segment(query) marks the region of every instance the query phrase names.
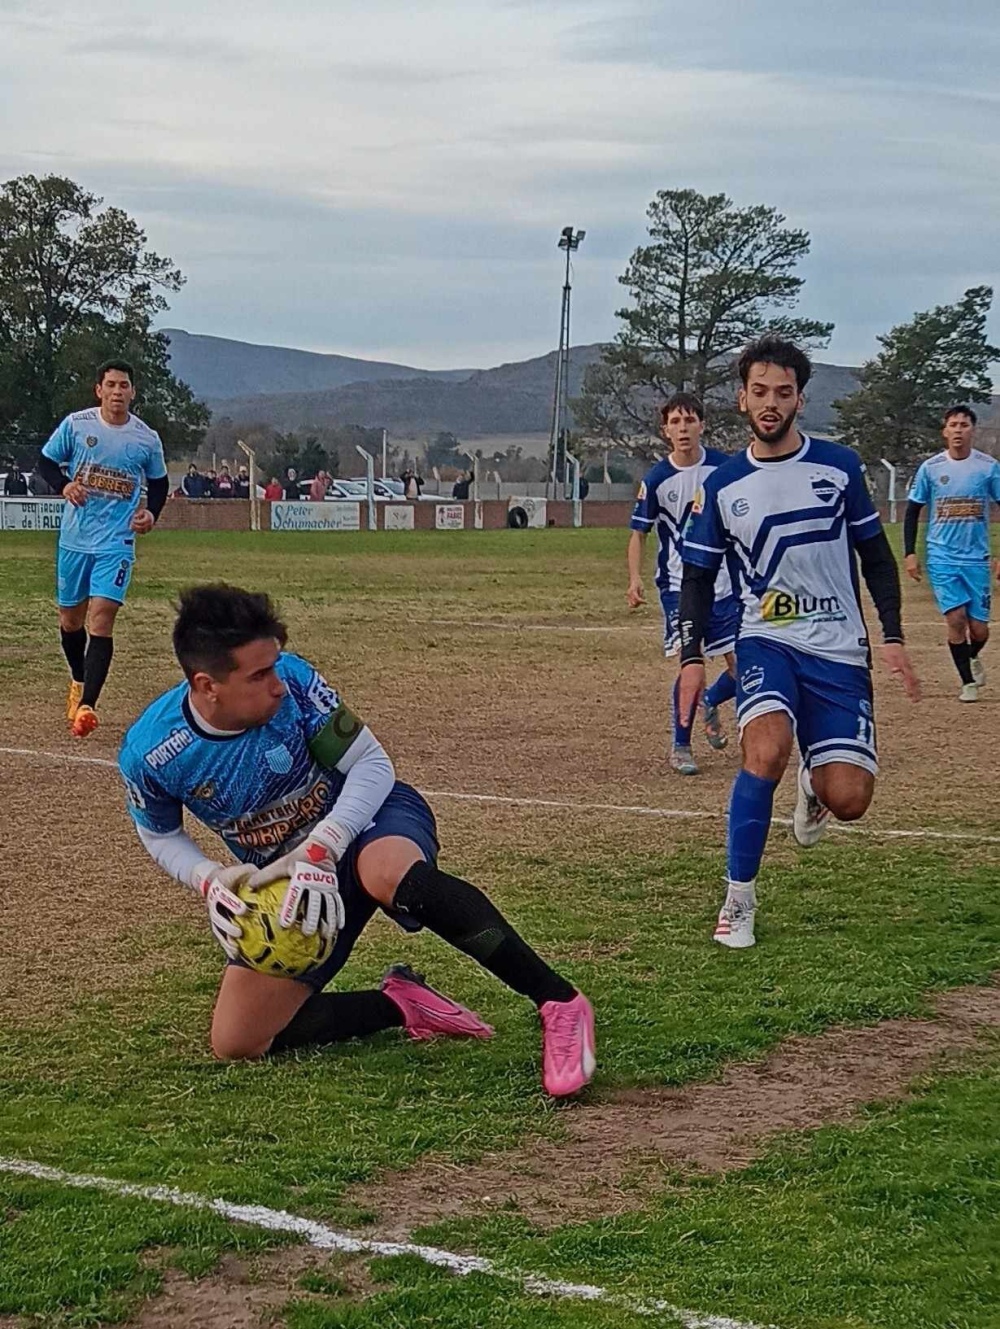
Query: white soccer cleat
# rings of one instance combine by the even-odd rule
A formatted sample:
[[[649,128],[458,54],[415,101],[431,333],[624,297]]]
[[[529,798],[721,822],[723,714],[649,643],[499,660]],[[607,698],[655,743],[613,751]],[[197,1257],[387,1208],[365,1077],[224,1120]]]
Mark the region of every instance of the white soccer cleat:
[[[978,657],[971,660],[971,670],[974,684],[978,687],[983,686],[986,682],[986,672],[982,660]]]
[[[713,936],[714,941],[728,948],[735,949],[745,949],[755,945],[754,925],[755,915],[755,904],[727,900],[721,908]]]
[[[671,751],[669,762],[671,768],[677,773],[684,776],[694,776],[699,774],[699,769],[694,759],[691,748],[675,746]]]
[[[802,847],[811,847],[817,843],[826,830],[830,814],[829,810],[814,793],[805,765],[801,763],[798,774],[798,795],[793,817],[793,833],[796,840]]]
[[[959,701],[965,703],[974,703],[978,701],[978,686],[976,682],[963,684],[959,694]]]

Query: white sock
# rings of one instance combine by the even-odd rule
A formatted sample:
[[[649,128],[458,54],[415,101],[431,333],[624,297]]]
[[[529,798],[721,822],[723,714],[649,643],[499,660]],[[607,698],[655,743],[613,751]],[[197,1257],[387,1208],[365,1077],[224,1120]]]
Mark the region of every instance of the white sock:
[[[733,903],[752,908],[756,907],[755,881],[747,882],[738,882],[728,881],[727,886],[726,904]]]

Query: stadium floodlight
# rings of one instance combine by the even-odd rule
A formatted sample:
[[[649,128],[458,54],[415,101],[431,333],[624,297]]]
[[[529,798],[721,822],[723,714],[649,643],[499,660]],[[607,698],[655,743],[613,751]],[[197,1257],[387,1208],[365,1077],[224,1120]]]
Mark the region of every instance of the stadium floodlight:
[[[566,257],[559,344],[557,355],[550,440],[550,475],[548,487],[554,499],[559,474],[565,475],[568,410],[569,351],[570,343],[571,259],[586,235],[586,230],[565,226],[560,233],[558,248],[565,251]]]

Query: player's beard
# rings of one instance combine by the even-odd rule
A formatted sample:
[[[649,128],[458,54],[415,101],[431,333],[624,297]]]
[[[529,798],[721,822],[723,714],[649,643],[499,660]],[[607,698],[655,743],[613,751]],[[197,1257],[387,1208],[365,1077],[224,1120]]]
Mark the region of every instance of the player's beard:
[[[783,417],[780,424],[767,431],[764,426],[759,424],[753,415],[748,415],[751,429],[756,438],[767,445],[773,445],[784,441],[794,424],[797,414],[797,410],[793,409],[787,416]]]

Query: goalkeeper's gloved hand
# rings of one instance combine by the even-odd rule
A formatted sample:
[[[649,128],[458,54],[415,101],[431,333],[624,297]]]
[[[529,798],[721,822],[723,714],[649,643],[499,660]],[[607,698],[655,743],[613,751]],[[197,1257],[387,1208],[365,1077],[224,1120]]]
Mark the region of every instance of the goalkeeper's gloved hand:
[[[246,906],[233,889],[250,878],[254,871],[252,864],[238,863],[224,867],[213,860],[203,860],[193,871],[193,884],[206,902],[210,925],[214,936],[228,957],[233,960],[238,958],[237,942],[242,935],[242,930],[235,917],[246,913]]]
[[[302,864],[336,872],[336,866],[349,844],[349,836],[345,829],[335,822],[322,821],[311,830],[308,836],[292,850],[273,860],[253,873],[249,880],[250,889],[257,889],[276,880],[291,878],[297,865]]]
[[[339,891],[335,866],[319,867],[307,862],[296,862],[293,867],[278,918],[279,925],[286,929],[298,924],[303,935],[308,937],[318,932],[325,941],[332,942],[344,926],[346,917],[344,903]]]

